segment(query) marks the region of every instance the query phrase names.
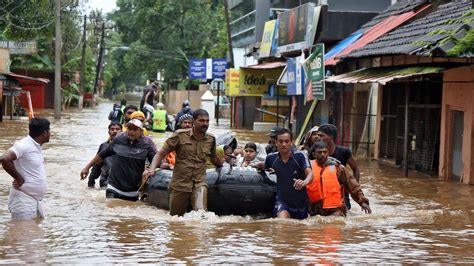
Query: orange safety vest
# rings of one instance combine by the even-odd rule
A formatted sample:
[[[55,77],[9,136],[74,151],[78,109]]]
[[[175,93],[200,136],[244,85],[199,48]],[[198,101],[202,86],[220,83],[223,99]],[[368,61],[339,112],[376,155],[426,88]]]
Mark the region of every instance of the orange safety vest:
[[[176,154],[173,150],[173,152],[168,153],[165,158],[168,163],[168,164],[173,165],[175,165],[176,159]]]
[[[308,196],[310,202],[314,203],[318,202],[322,200],[324,209],[343,207],[342,189],[337,177],[337,172],[336,165],[332,165],[322,168],[316,163],[316,160],[311,161],[313,174],[313,180],[306,188]]]

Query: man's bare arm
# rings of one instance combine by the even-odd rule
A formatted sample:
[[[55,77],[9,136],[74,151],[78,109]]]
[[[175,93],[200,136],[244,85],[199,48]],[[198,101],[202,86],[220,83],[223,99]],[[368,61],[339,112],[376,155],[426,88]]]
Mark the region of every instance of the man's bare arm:
[[[14,165],[14,162],[17,158],[16,154],[11,150],[8,150],[2,157],[1,164],[2,162],[2,166],[9,175],[13,177],[16,182],[17,186],[20,187],[24,182],[24,178],[19,174]]]

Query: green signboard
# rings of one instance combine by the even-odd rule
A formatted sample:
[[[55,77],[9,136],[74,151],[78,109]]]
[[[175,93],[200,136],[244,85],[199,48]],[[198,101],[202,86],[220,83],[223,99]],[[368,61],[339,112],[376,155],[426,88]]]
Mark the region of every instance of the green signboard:
[[[321,100],[325,100],[325,85],[324,81],[325,77],[324,58],[324,44],[317,44],[312,54],[307,58],[303,64],[307,77],[306,81],[312,83],[312,89],[313,99]]]

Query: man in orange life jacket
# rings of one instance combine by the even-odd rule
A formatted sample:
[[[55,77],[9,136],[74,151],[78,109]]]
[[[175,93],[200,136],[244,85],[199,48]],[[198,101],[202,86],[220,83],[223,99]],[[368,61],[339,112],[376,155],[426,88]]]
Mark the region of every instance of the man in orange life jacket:
[[[309,211],[310,215],[317,215],[328,216],[332,215],[337,216],[346,216],[347,208],[344,199],[344,191],[347,191],[360,206],[365,213],[372,213],[369,205],[369,201],[364,195],[360,185],[355,177],[342,165],[329,157],[328,147],[326,143],[322,141],[318,141],[309,149],[309,158],[312,160],[311,163],[313,174],[313,181],[307,187],[308,198],[310,202],[309,207]]]

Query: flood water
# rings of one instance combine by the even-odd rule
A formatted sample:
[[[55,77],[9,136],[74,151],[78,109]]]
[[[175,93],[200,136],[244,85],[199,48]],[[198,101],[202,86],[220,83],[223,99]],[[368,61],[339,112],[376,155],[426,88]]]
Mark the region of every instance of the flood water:
[[[11,222],[7,205],[8,193],[12,178],[0,167],[0,264],[35,263],[121,263],[276,263],[361,263],[399,262],[403,263],[430,262],[448,263],[457,262],[474,263],[474,256],[471,249],[474,242],[474,199],[474,186],[445,182],[411,173],[409,178],[402,177],[402,171],[380,166],[376,163],[360,160],[362,172],[361,178],[365,194],[370,200],[373,213],[369,215],[362,213],[356,202],[346,218],[329,218],[313,217],[302,221],[233,216],[217,216],[212,213],[189,213],[183,217],[170,217],[167,212],[141,202],[132,203],[119,200],[105,200],[105,190],[87,188],[87,180],[80,181],[79,172],[95,154],[100,143],[107,139],[107,115],[113,104],[105,102],[96,108],[77,111],[63,112],[61,121],[54,121],[50,112],[43,113],[52,121],[51,142],[43,146],[49,187],[49,191],[44,201],[46,219],[38,221]],[[27,121],[5,121],[0,124],[0,154],[9,148],[14,142],[27,134]],[[240,140],[265,141],[265,135],[243,130],[235,132]],[[153,133],[154,139],[160,147],[168,133]],[[210,131],[218,134],[227,129],[222,125]]]

